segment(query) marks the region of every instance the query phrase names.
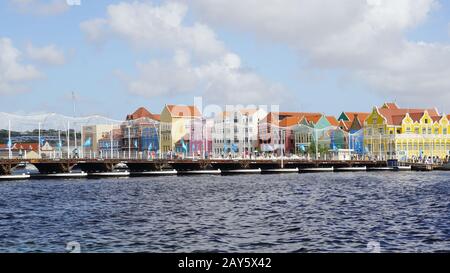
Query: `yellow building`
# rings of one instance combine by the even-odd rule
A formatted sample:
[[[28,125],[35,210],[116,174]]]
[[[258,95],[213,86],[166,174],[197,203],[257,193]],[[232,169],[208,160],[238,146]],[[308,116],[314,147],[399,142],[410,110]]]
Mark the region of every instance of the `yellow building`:
[[[189,147],[190,134],[196,123],[201,122],[201,115],[198,109],[194,106],[169,105],[165,105],[161,113],[160,120],[160,150],[163,154],[169,151],[179,151],[182,144],[182,142]]]
[[[385,103],[381,108],[375,107],[364,123],[364,140],[365,154],[374,158],[381,159],[393,159],[406,160],[433,157],[445,158],[449,156],[450,148],[450,137],[448,133],[450,129],[448,116],[439,114],[437,109],[412,109],[400,108],[394,103]]]

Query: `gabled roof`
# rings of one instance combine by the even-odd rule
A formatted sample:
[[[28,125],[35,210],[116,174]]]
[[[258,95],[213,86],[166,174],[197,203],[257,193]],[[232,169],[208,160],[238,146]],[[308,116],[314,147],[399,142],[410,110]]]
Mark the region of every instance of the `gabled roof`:
[[[148,118],[160,121],[160,115],[153,114],[145,108],[143,107],[141,107],[137,109],[133,114],[127,115],[126,120],[134,120],[144,118]]]
[[[352,123],[356,116],[362,124],[365,120],[370,114],[371,113],[363,112],[343,112],[348,118],[351,123]]]
[[[332,126],[338,126],[339,124],[339,123],[335,117],[333,116],[326,116],[327,119]]]
[[[290,126],[298,124],[304,117],[319,116],[323,115],[319,113],[305,112],[271,112],[267,114],[265,118],[260,121],[260,123],[269,123],[273,125],[286,126]],[[283,120],[287,119],[288,117],[289,119],[283,122]],[[282,125],[284,124],[292,124],[290,125]]]
[[[381,108],[392,109],[390,110],[399,109],[398,105],[394,102],[385,102],[382,106]]]
[[[440,119],[440,116],[435,108],[429,109],[397,109],[379,108],[378,111],[386,120],[388,125],[397,125],[395,126],[401,125],[402,122],[406,115],[407,113],[413,120],[414,121],[418,121],[421,119],[425,112],[429,112],[428,113],[433,120],[438,119]]]
[[[200,111],[194,106],[174,105],[167,105],[167,108],[170,113],[172,117],[200,117],[201,115]]]

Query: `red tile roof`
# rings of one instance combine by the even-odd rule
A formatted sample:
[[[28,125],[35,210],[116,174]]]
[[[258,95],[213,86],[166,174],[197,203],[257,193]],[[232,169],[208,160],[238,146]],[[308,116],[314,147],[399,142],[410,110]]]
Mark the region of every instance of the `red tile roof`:
[[[370,113],[364,112],[344,112],[345,114],[349,119],[349,121],[353,122],[354,118],[357,116],[359,121],[362,123],[364,122],[366,118],[370,115]]]
[[[153,114],[145,108],[143,107],[141,107],[137,109],[133,114],[127,115],[126,120],[134,120],[144,118],[148,118],[160,121],[160,115]]]
[[[291,126],[296,124],[305,117],[315,116],[317,115],[321,116],[322,114],[318,113],[304,112],[271,112],[267,114],[267,116],[263,119],[262,119],[260,123],[269,123],[275,125],[286,126],[281,124],[281,122],[287,118],[290,118],[283,123],[285,124],[292,124],[290,125],[285,125],[287,126]]]
[[[380,108],[378,110],[381,115],[386,118],[387,124],[392,125],[401,125],[402,121],[406,115],[408,113],[413,120],[414,121],[419,121],[424,114],[426,110],[430,116],[431,116],[433,120],[437,120],[441,119],[436,109],[396,109]]]
[[[197,108],[198,107],[193,106],[175,105],[167,105],[167,107],[172,117],[199,117],[202,115],[201,114]]]
[[[399,109],[398,105],[394,102],[386,102],[386,104],[385,102],[381,108],[392,109],[390,110]]]
[[[339,123],[335,117],[333,116],[326,116],[327,120],[329,121],[332,126],[338,126],[339,124]]]

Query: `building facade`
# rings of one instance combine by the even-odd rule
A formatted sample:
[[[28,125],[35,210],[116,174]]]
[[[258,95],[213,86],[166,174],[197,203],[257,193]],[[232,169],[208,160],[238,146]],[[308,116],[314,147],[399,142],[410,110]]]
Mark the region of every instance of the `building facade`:
[[[440,115],[437,109],[433,108],[427,109],[413,109],[399,108],[396,104],[390,103],[386,103],[380,108],[374,107],[372,112],[366,120],[364,126],[364,140],[365,152],[368,156],[380,159],[386,159],[395,158],[401,160],[415,160],[431,158],[445,158],[449,156],[450,146],[450,139],[448,133],[450,129],[447,115]]]
[[[231,111],[225,111],[218,115],[214,120],[214,125],[212,133],[212,138],[213,152],[215,156],[222,156],[230,153],[242,155],[242,154],[247,155],[250,153],[254,153],[258,148],[258,124],[267,114],[265,110],[261,109],[236,109]]]
[[[144,158],[155,155],[159,150],[160,115],[154,114],[143,107],[139,107],[133,114],[127,115],[126,120],[120,127],[121,131],[120,137],[122,138],[121,144],[122,156],[133,158]]]
[[[199,110],[194,106],[172,105],[165,105],[161,113],[160,134],[160,149],[161,153],[166,153],[170,152],[181,153],[186,155],[193,154],[203,144],[201,136],[204,129],[204,121]]]

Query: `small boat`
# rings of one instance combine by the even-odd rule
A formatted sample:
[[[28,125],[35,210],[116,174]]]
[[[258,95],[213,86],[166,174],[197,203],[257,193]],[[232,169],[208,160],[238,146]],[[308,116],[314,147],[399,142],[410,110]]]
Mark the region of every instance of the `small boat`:
[[[394,171],[395,169],[395,167],[370,167],[366,170],[369,171]]]
[[[367,167],[365,166],[361,167],[345,167],[335,168],[334,171],[337,172],[363,172],[367,171]]]
[[[283,173],[297,173],[299,172],[299,168],[280,168],[278,169],[263,169],[262,168],[261,173],[266,174]]]
[[[62,173],[44,174],[33,174],[32,173],[31,178],[36,179],[54,179],[61,178],[68,179],[81,178],[85,178],[89,175],[87,173],[83,172],[74,172],[72,173]]]
[[[308,168],[300,169],[300,173],[306,173],[323,172],[332,172],[334,171],[334,167],[327,167],[329,168],[325,167],[321,168],[320,167],[318,168]]]
[[[25,180],[30,178],[30,176],[29,174],[23,173],[24,174],[7,175],[1,175],[0,177],[0,181],[7,180]]]
[[[238,169],[222,170],[222,174],[226,175],[227,174],[257,174],[262,172],[263,171],[259,168],[257,169]]]
[[[172,175],[176,175],[178,172],[175,170],[163,170],[161,171],[154,171],[136,172],[131,172],[130,175],[133,176],[161,176]]]
[[[412,166],[399,166],[395,169],[397,169],[397,171],[410,171],[412,170]]]
[[[88,173],[88,177],[126,177],[130,176],[130,172],[126,171],[118,171],[114,172],[114,171],[112,172],[104,172],[92,173]]]
[[[221,170],[219,169],[215,170],[191,170],[177,171],[177,174],[180,175],[216,175],[221,174]]]

